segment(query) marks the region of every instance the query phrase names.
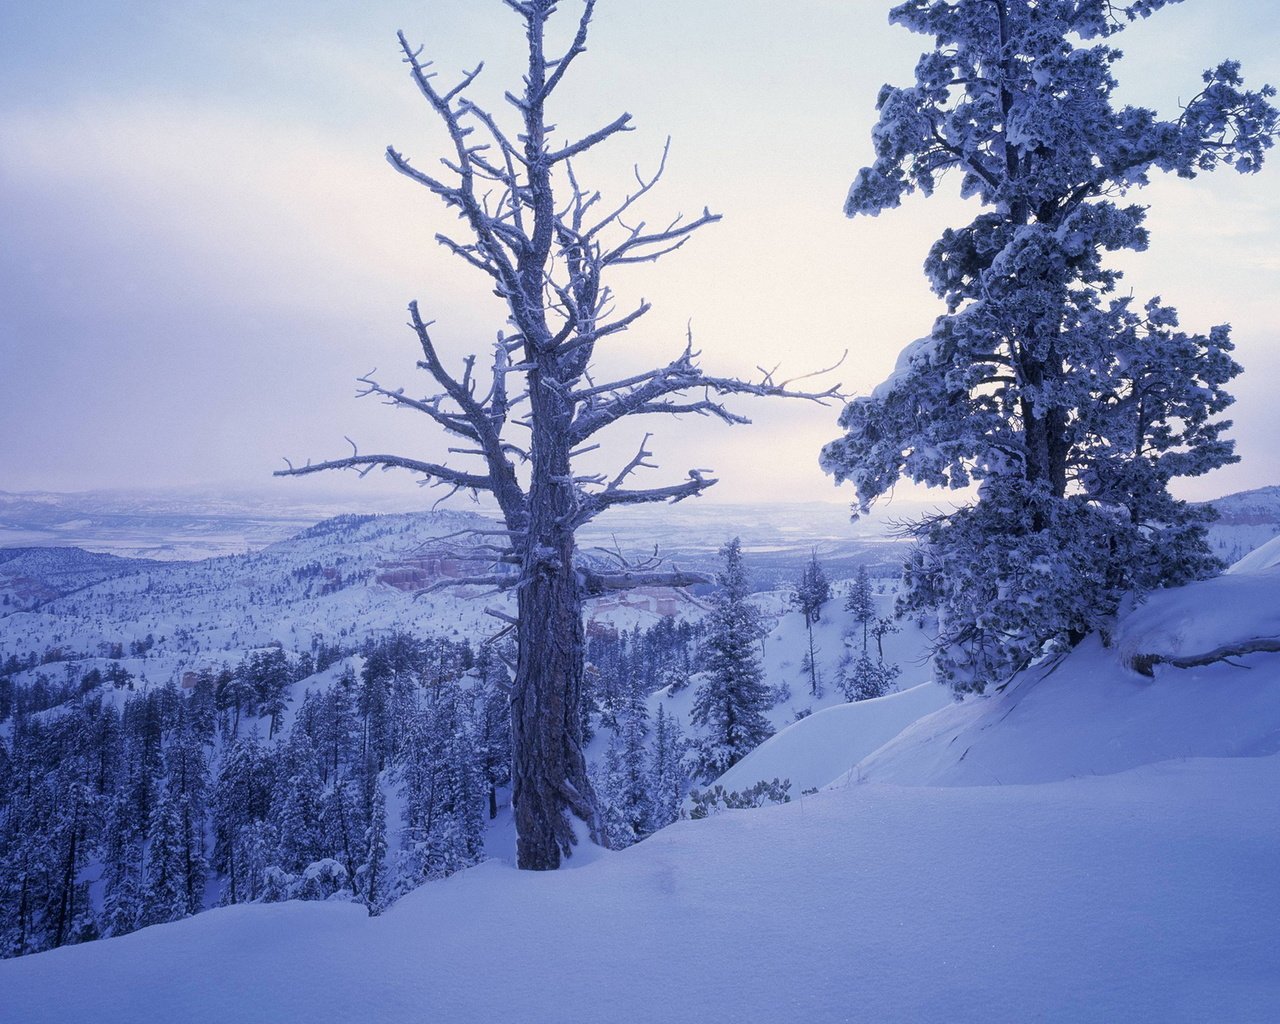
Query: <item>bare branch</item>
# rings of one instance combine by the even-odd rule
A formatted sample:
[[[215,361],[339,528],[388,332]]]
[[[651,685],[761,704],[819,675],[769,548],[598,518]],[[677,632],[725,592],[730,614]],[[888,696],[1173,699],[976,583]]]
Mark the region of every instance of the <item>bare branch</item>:
[[[631,114],[624,113],[613,121],[579,140],[548,155],[548,162],[552,164],[569,159],[597,145],[613,135],[622,132],[634,130],[630,127]]]
[[[471,490],[494,491],[491,477],[467,473],[444,466],[392,455],[378,454],[366,456],[355,456],[297,467],[290,465],[284,470],[276,470],[273,476],[302,476],[318,472],[337,469],[354,469],[365,475],[374,468],[390,469],[400,468],[421,474],[433,480]]]
[[[383,387],[367,375],[357,379],[365,388],[358,393],[359,397],[374,395],[382,396],[387,404],[408,408],[424,413],[442,426],[445,430],[475,441],[479,440],[478,435],[462,415],[447,413],[439,408],[443,396],[435,396],[425,399],[414,399],[405,395],[402,389],[392,391]]]
[[[659,587],[682,588],[713,583],[713,579],[705,574],[678,570],[667,572],[643,572],[599,573],[579,568],[578,575],[581,595],[585,598],[599,597],[612,593],[646,587]]]
[[[484,574],[474,576],[442,578],[437,580],[416,592],[415,596],[423,595],[454,587],[473,586],[489,586],[495,589],[489,593],[500,592],[518,587],[520,582],[515,575]]]
[[[518,625],[518,618],[508,614],[500,610],[488,607],[483,610],[486,614],[512,625]]]
[[[711,213],[706,207],[697,219],[684,224],[674,223],[665,230],[645,234],[642,225],[630,230],[628,237],[611,250],[603,254],[600,259],[601,266],[617,265],[652,261],[682,246],[689,236],[698,229],[722,219],[721,215]]]
[[[572,520],[574,529],[593,519],[606,509],[613,506],[664,502],[675,503],[698,495],[718,482],[717,478],[705,476],[710,470],[690,469],[688,480],[678,484],[641,490],[608,489],[594,493],[581,493],[579,500],[579,508]]]
[[[1166,664],[1182,669],[1205,666],[1234,657],[1240,657],[1257,653],[1280,653],[1280,637],[1262,637],[1234,644],[1225,645],[1202,654],[1181,656],[1153,654],[1138,654],[1128,659],[1131,667],[1142,675],[1152,676],[1155,665]]]
[[[794,390],[788,386],[791,382],[773,383],[771,372],[762,371],[762,379],[756,383],[735,378],[707,376],[695,363],[690,341],[681,356],[667,366],[609,386],[588,388],[574,394],[583,404],[573,424],[571,443],[579,444],[605,427],[628,415],[654,413],[678,414],[691,412],[714,415],[731,424],[746,422],[745,418],[730,411],[709,397],[682,404],[662,401],[665,397],[699,389],[709,394],[722,395],[738,394],[765,397],[783,397],[812,401],[823,405],[843,399],[838,383],[823,391],[810,392]],[[792,379],[799,380],[811,375]]]
[[[616,491],[621,483],[632,473],[639,468],[657,468],[655,464],[645,461],[648,458],[652,457],[652,452],[648,451],[645,446],[652,435],[647,432],[641,441],[636,454],[607,486],[606,491]]]
[[[557,60],[549,63],[555,65],[555,70],[547,79],[541,91],[539,99],[545,99],[557,86],[575,57],[584,52],[589,25],[592,17],[596,0],[586,0],[575,37],[565,55]]]

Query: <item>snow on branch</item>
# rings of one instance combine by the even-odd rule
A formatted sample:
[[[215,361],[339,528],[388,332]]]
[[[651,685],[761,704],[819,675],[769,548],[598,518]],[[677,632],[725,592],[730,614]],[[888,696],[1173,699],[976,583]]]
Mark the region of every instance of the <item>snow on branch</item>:
[[[1137,654],[1128,659],[1131,668],[1144,676],[1153,676],[1155,665],[1165,664],[1182,669],[1207,666],[1219,662],[1229,662],[1229,659],[1259,653],[1280,653],[1280,637],[1263,637],[1237,643],[1225,645],[1201,654],[1191,655]]]
[[[671,571],[629,571],[617,573],[601,573],[580,567],[577,572],[583,598],[599,597],[612,593],[644,587],[663,587],[682,588],[712,583],[713,579],[705,574],[675,569]]]
[[[715,416],[730,424],[748,423],[748,418],[732,412],[713,396],[744,395],[801,399],[824,405],[844,399],[838,383],[819,391],[806,391],[793,388],[795,382],[832,372],[843,362],[843,358],[831,367],[779,382],[774,381],[774,371],[761,370],[761,378],[757,381],[707,375],[696,365],[691,338],[682,355],[666,366],[609,384],[589,387],[572,394],[581,404],[572,429],[572,444],[579,444],[602,429],[629,415],[664,413],[675,415],[686,413]],[[666,401],[667,396],[678,396],[701,389],[703,397],[686,402]]]
[[[401,468],[420,474],[432,481],[454,485],[460,489],[494,491],[491,477],[468,473],[437,464],[386,454],[379,454],[363,456],[359,454],[346,458],[295,466],[286,459],[287,469],[274,471],[274,476],[302,476],[318,472],[339,469],[354,469],[363,477],[376,468],[386,469]]]

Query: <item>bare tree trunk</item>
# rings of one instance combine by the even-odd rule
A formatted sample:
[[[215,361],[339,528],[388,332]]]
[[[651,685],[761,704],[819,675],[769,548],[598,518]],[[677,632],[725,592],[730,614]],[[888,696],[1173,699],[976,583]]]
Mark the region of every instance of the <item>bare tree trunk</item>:
[[[568,414],[555,389],[538,388],[535,382],[530,400],[535,408],[528,540],[522,551],[521,586],[518,597],[518,662],[512,698],[513,802],[518,839],[517,858],[521,869],[548,870],[557,868],[577,840],[570,819],[575,816],[586,824],[592,841],[606,845],[582,747],[580,705],[585,644],[582,591],[574,564],[574,533],[568,525],[576,508],[565,430],[557,423]]]
[[[286,476],[338,469],[402,468],[455,490],[492,493],[503,513],[507,546],[484,575],[461,580],[517,590],[517,670],[512,695],[513,793],[520,868],[555,869],[577,840],[572,818],[581,819],[592,842],[605,843],[581,745],[580,709],[584,646],[582,603],[589,595],[647,585],[685,586],[706,580],[694,573],[634,571],[603,573],[574,566],[574,531],[613,506],[678,501],[701,494],[717,480],[696,468],[680,483],[636,490],[624,485],[637,471],[657,468],[644,444],[616,475],[573,476],[572,453],[595,450],[594,435],[627,416],[707,414],[729,424],[749,422],[720,403],[728,395],[799,398],[823,404],[839,396],[838,386],[805,393],[763,371],[760,381],[707,375],[697,364],[692,339],[671,363],[616,380],[595,380],[589,372],[597,344],[628,329],[650,309],[647,302],[618,314],[603,276],[610,268],[653,261],[681,247],[693,232],[720,219],[705,208],[697,218],[675,218],[664,228],[648,229],[631,215],[661,177],[667,150],[650,178],[637,173],[637,186],[608,212],[595,207],[601,195],[578,185],[570,161],[630,127],[629,113],[574,141],[559,138],[545,116],[546,103],[585,44],[596,0],[582,0],[577,30],[566,49],[549,58],[544,46],[544,26],[557,10],[554,0],[505,0],[524,22],[529,59],[521,97],[508,94],[520,122],[513,132],[465,95],[481,66],[448,90],[440,87],[430,63],[399,33],[400,48],[416,85],[450,135],[449,180],[424,172],[393,147],[386,154],[394,167],[461,215],[466,236],[435,236],[450,252],[493,281],[515,333],[497,336],[491,385],[485,391],[474,354],[465,358],[460,376],[449,372],[414,301],[408,307],[427,370],[441,391],[421,400],[363,377],[363,392],[420,412],[464,445],[449,452],[478,461],[465,469],[392,454],[353,455],[279,471]],[[527,492],[517,474],[515,460],[530,467]],[[508,387],[523,377],[527,388]]]
[[[581,601],[570,562],[566,570],[544,564],[533,573],[519,600],[519,657],[512,702],[513,759],[513,800],[518,839],[518,867],[542,870],[557,868],[576,840],[569,815],[580,817],[588,825],[593,842],[604,844],[581,744],[581,721],[578,708],[581,697],[583,633]]]
[[[806,616],[806,622],[808,630],[809,650],[809,663],[811,678],[811,694],[817,697],[819,690],[818,685],[818,681],[812,624],[812,620]]]

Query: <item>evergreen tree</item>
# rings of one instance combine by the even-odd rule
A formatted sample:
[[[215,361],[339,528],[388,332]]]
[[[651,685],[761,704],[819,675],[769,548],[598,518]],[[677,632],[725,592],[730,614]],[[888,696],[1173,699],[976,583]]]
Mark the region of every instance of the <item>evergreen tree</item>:
[[[132,804],[123,788],[114,795],[108,812],[101,855],[103,866],[103,896],[102,929],[105,935],[124,935],[136,929],[142,916],[144,894],[142,884],[142,833],[132,814]]]
[[[748,587],[739,539],[735,538],[720,550],[725,565],[717,578],[720,588],[712,604],[705,647],[705,679],[696,692],[690,720],[703,730],[698,746],[698,773],[708,781],[715,779],[773,732],[765,716],[770,699],[756,651],[756,641],[762,631],[758,613],[748,602]]]
[[[647,716],[644,706],[632,704],[623,713],[606,752],[603,768],[599,773],[598,790],[603,805],[610,848],[620,849],[630,845],[654,831],[654,806],[645,740],[645,723]]]
[[[271,767],[262,748],[253,737],[233,741],[223,753],[211,800],[214,842],[212,863],[216,871],[227,878],[221,902],[234,903],[252,899],[259,880],[252,876],[250,866],[242,855],[246,847],[242,832],[246,826],[262,822],[270,811],[272,780]]]
[[[351,786],[347,779],[339,777],[325,796],[322,814],[322,823],[324,835],[324,846],[342,865],[349,880],[354,880],[364,852],[361,841],[365,829],[359,820],[357,803],[353,798]]]
[[[391,715],[393,669],[387,652],[381,648],[376,648],[367,655],[361,672],[358,702],[362,725],[362,757],[374,757],[379,771],[386,767],[390,755],[392,734]]]
[[[803,615],[807,628],[809,649],[806,663],[811,679],[811,695],[820,696],[821,691],[814,647],[813,625],[820,620],[821,609],[830,598],[830,584],[816,556],[816,551],[812,551],[810,560],[805,567],[793,598],[793,602]]]
[[[213,744],[217,712],[214,675],[206,669],[198,673],[195,685],[187,701],[188,727],[192,733],[202,744],[208,745]]]
[[[1131,21],[1163,9],[1168,0],[912,0],[892,8],[891,20],[936,41],[917,65],[914,86],[880,90],[875,163],[859,172],[847,200],[848,215],[876,215],[917,189],[928,196],[948,169],[983,210],[969,226],[945,232],[925,261],[930,283],[949,308],[926,337],[906,348],[890,380],[847,406],[840,420],[845,435],[824,448],[825,470],[854,483],[861,512],[903,477],[933,486],[980,485],[977,503],[918,523],[899,607],[939,613],[938,671],[958,688],[979,690],[1024,666],[1049,645],[1071,645],[1112,616],[1123,592],[1185,582],[1213,569],[1203,530],[1209,511],[1171,498],[1168,483],[1236,460],[1218,415],[1232,401],[1224,387],[1238,372],[1225,325],[1202,335],[1180,332],[1175,311],[1154,299],[1142,306],[1115,294],[1120,273],[1104,264],[1104,252],[1146,249],[1145,208],[1118,202],[1158,170],[1189,178],[1224,164],[1255,172],[1277,131],[1274,90],[1245,91],[1238,64],[1228,61],[1204,74],[1202,88],[1172,121],[1142,107],[1112,105],[1119,51],[1106,43]]]
[[[271,820],[276,829],[279,842],[275,863],[284,871],[295,875],[301,873],[307,865],[323,856],[322,787],[318,770],[316,752],[305,732],[299,729],[293,731],[278,760],[272,802]]]
[[[447,692],[416,715],[411,727],[407,759],[402,770],[404,846],[402,881],[408,887],[427,879],[443,877],[478,861],[482,854],[485,792],[484,775],[477,750],[473,729],[459,695]]]
[[[194,914],[202,908],[208,866],[205,854],[205,829],[207,821],[207,805],[208,773],[201,740],[194,732],[189,732],[173,742],[166,754],[169,794],[176,804],[181,823],[181,841],[183,849],[182,874],[187,913]]]
[[[331,777],[336,777],[341,767],[349,762],[354,753],[357,722],[351,690],[340,684],[335,684],[327,689],[318,700],[318,717],[315,742],[321,757],[321,779],[327,784]]]
[[[96,806],[91,786],[86,780],[85,766],[81,758],[69,758],[58,765],[52,777],[50,819],[44,839],[48,847],[50,872],[48,879],[45,919],[47,923],[49,944],[55,947],[90,937],[92,916],[88,896],[88,885],[79,878],[88,863],[93,843]]]
[[[652,809],[651,829],[655,831],[675,821],[680,815],[680,807],[689,780],[684,764],[684,758],[687,745],[677,718],[666,714],[663,705],[659,704],[654,726],[649,777],[649,787]]]
[[[845,605],[855,622],[862,625],[861,649],[864,655],[867,651],[869,623],[876,617],[875,601],[868,571],[865,565],[860,565],[856,576],[849,590]]]
[[[7,827],[0,831],[0,957],[18,956],[44,948],[46,944],[41,915],[51,864],[51,852],[43,839],[48,807],[43,789],[34,789],[29,792],[17,794],[10,801],[5,820]]]
[[[178,920],[189,914],[186,867],[188,851],[179,804],[165,787],[154,807],[148,835],[145,876],[145,900],[140,924],[144,926]]]
[[[268,874],[272,869],[280,870],[276,864],[280,842],[278,830],[269,820],[255,819],[239,827],[236,833],[234,859],[240,870],[241,882],[237,892],[240,902],[251,902],[264,897],[267,886]]]
[[[364,835],[364,859],[359,876],[363,898],[371,916],[379,914],[386,904],[386,863],[387,851],[385,798],[375,779],[371,789],[369,824]]]
[[[476,669],[480,674],[480,693],[478,698],[477,749],[487,789],[488,813],[491,820],[497,817],[497,789],[511,782],[510,679],[506,669],[498,659],[492,657],[487,646],[476,661]]]

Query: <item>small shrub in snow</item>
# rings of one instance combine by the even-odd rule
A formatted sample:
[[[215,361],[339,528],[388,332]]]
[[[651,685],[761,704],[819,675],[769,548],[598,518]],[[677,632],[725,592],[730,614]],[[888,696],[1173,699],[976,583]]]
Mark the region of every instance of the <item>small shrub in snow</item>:
[[[694,805],[689,815],[690,819],[699,820],[724,810],[735,809],[753,809],[769,804],[778,804],[790,802],[789,790],[791,785],[790,779],[767,781],[762,780],[749,788],[739,791],[726,791],[723,786],[717,784],[704,791],[692,790],[690,797]]]

